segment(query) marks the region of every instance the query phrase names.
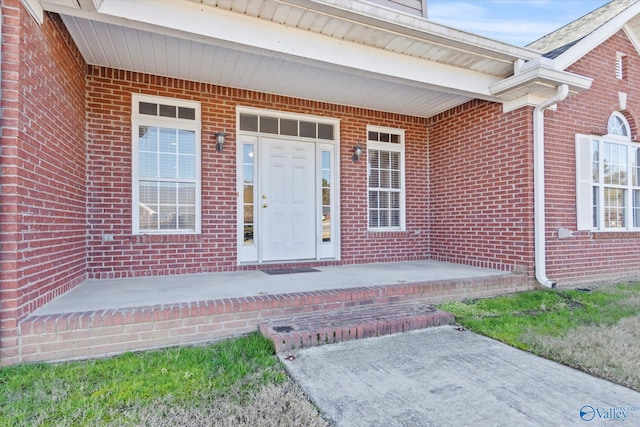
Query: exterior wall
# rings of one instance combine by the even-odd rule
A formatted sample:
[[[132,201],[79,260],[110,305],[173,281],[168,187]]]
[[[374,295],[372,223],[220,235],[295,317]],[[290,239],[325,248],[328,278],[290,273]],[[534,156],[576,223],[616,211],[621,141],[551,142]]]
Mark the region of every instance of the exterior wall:
[[[422,119],[248,91],[98,67],[88,67],[88,152],[88,271],[91,278],[116,278],[155,275],[229,271],[238,269],[237,261],[236,124],[236,105],[337,118],[341,120],[340,151],[342,263],[388,262],[429,258],[427,233],[428,191],[427,173],[426,120]],[[176,236],[132,236],[131,177],[131,93],[138,93],[199,101],[202,105],[202,230],[200,235]],[[390,126],[406,130],[407,231],[384,233],[367,231],[367,165],[366,154],[358,163],[351,162],[352,149],[357,143],[366,144],[366,125]],[[224,152],[215,152],[214,135],[217,131],[228,132]],[[102,234],[114,234],[114,241],[102,242]]]
[[[43,25],[39,26],[17,0],[2,1],[2,130],[0,190],[0,232],[2,236],[0,266],[0,358],[2,364],[10,363],[16,352],[18,321],[40,306],[84,280],[86,272],[86,207],[85,176],[84,63],[58,17],[46,15]]]
[[[432,118],[429,125],[429,161],[431,198],[428,210],[431,226],[429,236],[432,259],[476,266],[533,274],[533,227],[532,112],[528,107],[503,115],[501,105],[484,101],[474,100]]]
[[[576,215],[575,134],[607,134],[607,120],[613,111],[620,111],[618,92],[628,93],[627,109],[622,112],[631,124],[633,138],[638,139],[637,121],[640,113],[640,57],[624,32],[620,31],[570,67],[568,71],[594,78],[591,89],[571,97],[559,104],[557,111],[548,113],[545,121],[546,175],[547,273],[550,279],[558,282],[559,286],[594,281],[612,281],[628,277],[640,277],[640,232],[577,232],[573,238],[558,241],[557,231],[560,226],[576,231],[577,222]],[[626,79],[620,80],[615,77],[616,52],[627,54]]]

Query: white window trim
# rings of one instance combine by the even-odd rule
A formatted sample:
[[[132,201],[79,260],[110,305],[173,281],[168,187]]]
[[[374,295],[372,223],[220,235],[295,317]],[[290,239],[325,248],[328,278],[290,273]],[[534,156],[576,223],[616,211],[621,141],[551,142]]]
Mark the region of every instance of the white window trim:
[[[373,189],[369,184],[370,168],[367,155],[367,226],[369,231],[376,232],[381,232],[406,231],[406,198],[405,177],[406,173],[405,162],[405,130],[396,128],[367,125],[366,129],[367,135],[367,154],[370,149],[389,151],[395,151],[400,153],[400,225],[397,227],[372,227],[369,223],[369,191]],[[368,136],[369,132],[374,132],[396,134],[400,136],[400,143],[398,144],[383,142],[369,141]]]
[[[634,228],[633,220],[632,191],[637,188],[632,181],[633,148],[640,149],[640,145],[631,140],[630,133],[631,132],[627,119],[621,114],[615,111],[610,117],[616,116],[622,119],[629,136],[609,135],[600,136],[592,135],[576,134],[575,140],[576,146],[576,185],[577,229],[581,231],[606,232],[624,232],[640,230],[640,226]],[[607,142],[626,146],[628,151],[627,156],[628,183],[624,185],[605,185],[603,178],[603,165],[601,157],[599,161],[599,183],[593,183],[593,143],[596,139],[600,145],[599,149],[602,150],[603,144]],[[604,228],[604,187],[609,188],[620,188],[626,190],[625,205],[625,228]],[[594,207],[593,190],[596,185],[599,189],[598,212],[597,211],[599,227],[594,227],[593,220],[593,211]]]
[[[201,106],[199,102],[137,94],[132,94],[132,114],[131,118],[132,130],[132,235],[139,235],[149,234],[158,235],[187,235],[201,234],[201,164],[202,160],[201,151]],[[195,149],[196,173],[195,182],[196,186],[195,193],[195,231],[169,230],[165,229],[159,230],[140,230],[139,225],[139,150],[138,131],[139,127],[144,125],[195,131]],[[191,108],[195,108],[195,119],[193,120],[146,115],[139,113],[139,102],[145,102]]]

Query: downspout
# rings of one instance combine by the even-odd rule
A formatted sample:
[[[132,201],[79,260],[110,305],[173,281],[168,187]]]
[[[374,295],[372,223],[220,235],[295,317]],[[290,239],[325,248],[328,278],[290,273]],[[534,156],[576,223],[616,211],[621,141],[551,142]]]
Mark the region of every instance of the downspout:
[[[555,288],[556,284],[547,277],[546,272],[546,241],[545,232],[546,228],[545,219],[545,177],[544,154],[544,111],[548,108],[562,101],[567,97],[569,90],[567,84],[561,84],[557,89],[557,93],[534,108],[533,115],[534,163],[534,244],[535,252],[534,256],[535,264],[535,275],[538,282],[542,285],[551,288]]]

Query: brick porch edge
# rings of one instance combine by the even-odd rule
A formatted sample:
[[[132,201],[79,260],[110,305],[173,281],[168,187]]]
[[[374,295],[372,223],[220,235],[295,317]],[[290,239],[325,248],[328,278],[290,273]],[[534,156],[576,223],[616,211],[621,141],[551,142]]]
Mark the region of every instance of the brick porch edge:
[[[125,352],[180,345],[196,344],[257,331],[260,322],[274,317],[367,304],[414,300],[432,304],[447,300],[486,297],[532,289],[535,285],[528,283],[526,275],[507,274],[489,277],[318,291],[236,298],[152,306],[67,313],[27,317],[19,325],[18,362],[57,361],[102,357]]]

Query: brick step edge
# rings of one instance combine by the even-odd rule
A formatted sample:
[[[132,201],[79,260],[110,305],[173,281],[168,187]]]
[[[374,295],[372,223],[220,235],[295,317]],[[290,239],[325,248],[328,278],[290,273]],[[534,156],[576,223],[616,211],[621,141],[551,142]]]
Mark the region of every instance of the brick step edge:
[[[364,318],[356,319],[353,323],[340,325],[324,324],[327,326],[304,328],[297,330],[289,330],[278,332],[273,327],[273,320],[261,323],[259,327],[261,334],[273,341],[276,353],[334,343],[381,336],[444,325],[452,325],[456,322],[454,315],[440,310],[435,309],[426,313],[400,313],[396,315],[379,316],[374,311],[369,319]],[[284,318],[280,318],[278,324],[286,323]],[[323,311],[314,313],[318,316],[323,316]]]

